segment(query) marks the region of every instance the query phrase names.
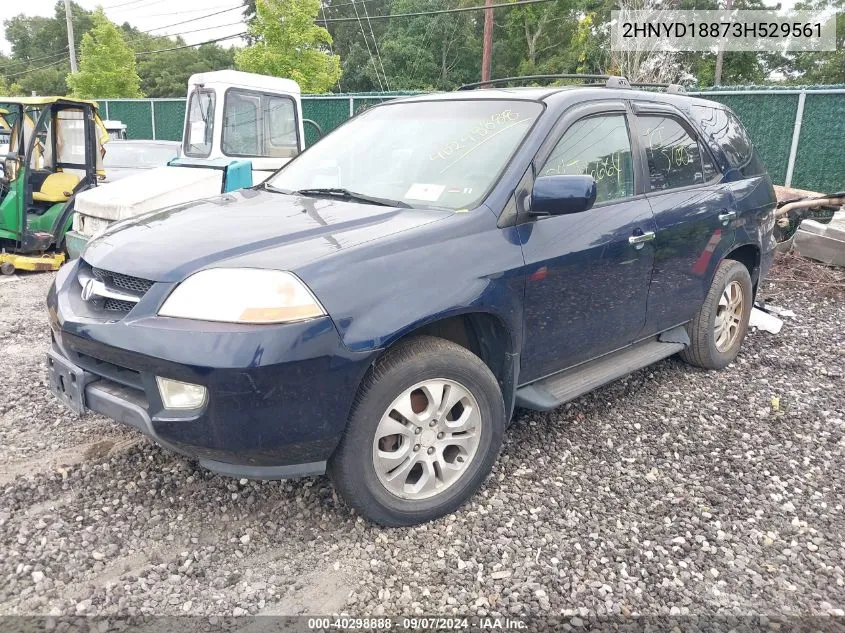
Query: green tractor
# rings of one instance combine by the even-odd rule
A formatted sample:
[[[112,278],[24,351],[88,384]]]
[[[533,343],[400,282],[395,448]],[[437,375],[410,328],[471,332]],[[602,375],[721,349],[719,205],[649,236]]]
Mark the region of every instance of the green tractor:
[[[8,148],[0,158],[3,167],[0,173],[0,273],[11,274],[16,270],[57,270],[65,260],[64,237],[72,223],[74,200],[77,194],[97,185],[98,180],[104,176],[102,165],[103,145],[108,139],[108,134],[99,117],[96,102],[62,97],[38,97],[22,98],[0,97],[0,130],[7,130]]]

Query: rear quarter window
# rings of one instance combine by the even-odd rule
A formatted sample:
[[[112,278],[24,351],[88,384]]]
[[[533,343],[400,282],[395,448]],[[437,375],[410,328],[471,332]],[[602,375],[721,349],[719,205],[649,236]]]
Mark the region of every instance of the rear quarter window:
[[[765,173],[765,169],[759,159],[753,144],[747,132],[735,114],[726,108],[698,105],[692,105],[691,110],[692,117],[701,130],[712,143],[723,152],[730,166],[740,170],[744,177],[749,177]]]

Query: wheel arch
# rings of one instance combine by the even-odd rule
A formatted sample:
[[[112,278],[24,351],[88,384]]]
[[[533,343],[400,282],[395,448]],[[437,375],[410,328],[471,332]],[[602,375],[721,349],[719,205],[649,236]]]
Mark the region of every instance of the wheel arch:
[[[727,259],[739,262],[746,266],[750,275],[755,296],[759,282],[761,255],[761,250],[756,244],[748,243],[735,247],[725,255],[724,259]]]
[[[471,311],[439,317],[433,320],[418,323],[388,341],[382,352],[383,355],[400,342],[416,336],[426,335],[445,339],[463,347],[479,357],[491,371],[499,384],[508,417],[512,413],[518,375],[518,365],[519,357],[514,336],[504,319],[490,312],[482,311]]]

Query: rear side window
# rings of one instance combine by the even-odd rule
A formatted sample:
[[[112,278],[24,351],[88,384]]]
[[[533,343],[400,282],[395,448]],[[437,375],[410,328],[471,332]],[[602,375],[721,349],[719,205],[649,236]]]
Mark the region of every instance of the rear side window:
[[[704,133],[716,143],[725,155],[730,165],[735,168],[742,170],[744,175],[748,176],[762,173],[763,169],[756,157],[753,145],[750,138],[741,123],[735,115],[727,109],[698,105],[692,105],[691,114]]]
[[[634,184],[631,151],[631,144],[625,116],[621,114],[608,114],[581,119],[569,127],[554,149],[540,173],[541,176],[554,175],[592,175],[597,184],[597,194],[596,203],[633,196]]]
[[[649,187],[651,191],[657,191],[691,186],[707,182],[716,174],[707,152],[691,132],[686,129],[677,119],[661,115],[640,115],[638,118],[642,144],[645,149],[649,176]]]

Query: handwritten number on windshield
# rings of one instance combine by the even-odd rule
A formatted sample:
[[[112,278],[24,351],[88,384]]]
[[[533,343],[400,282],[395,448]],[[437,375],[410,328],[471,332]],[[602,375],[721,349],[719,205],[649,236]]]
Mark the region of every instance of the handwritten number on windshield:
[[[448,143],[444,145],[430,155],[430,160],[446,160],[456,152],[463,150],[472,149],[479,145],[490,136],[510,124],[521,121],[520,114],[512,112],[509,108],[480,121],[473,127],[469,133],[461,135],[459,139]]]

